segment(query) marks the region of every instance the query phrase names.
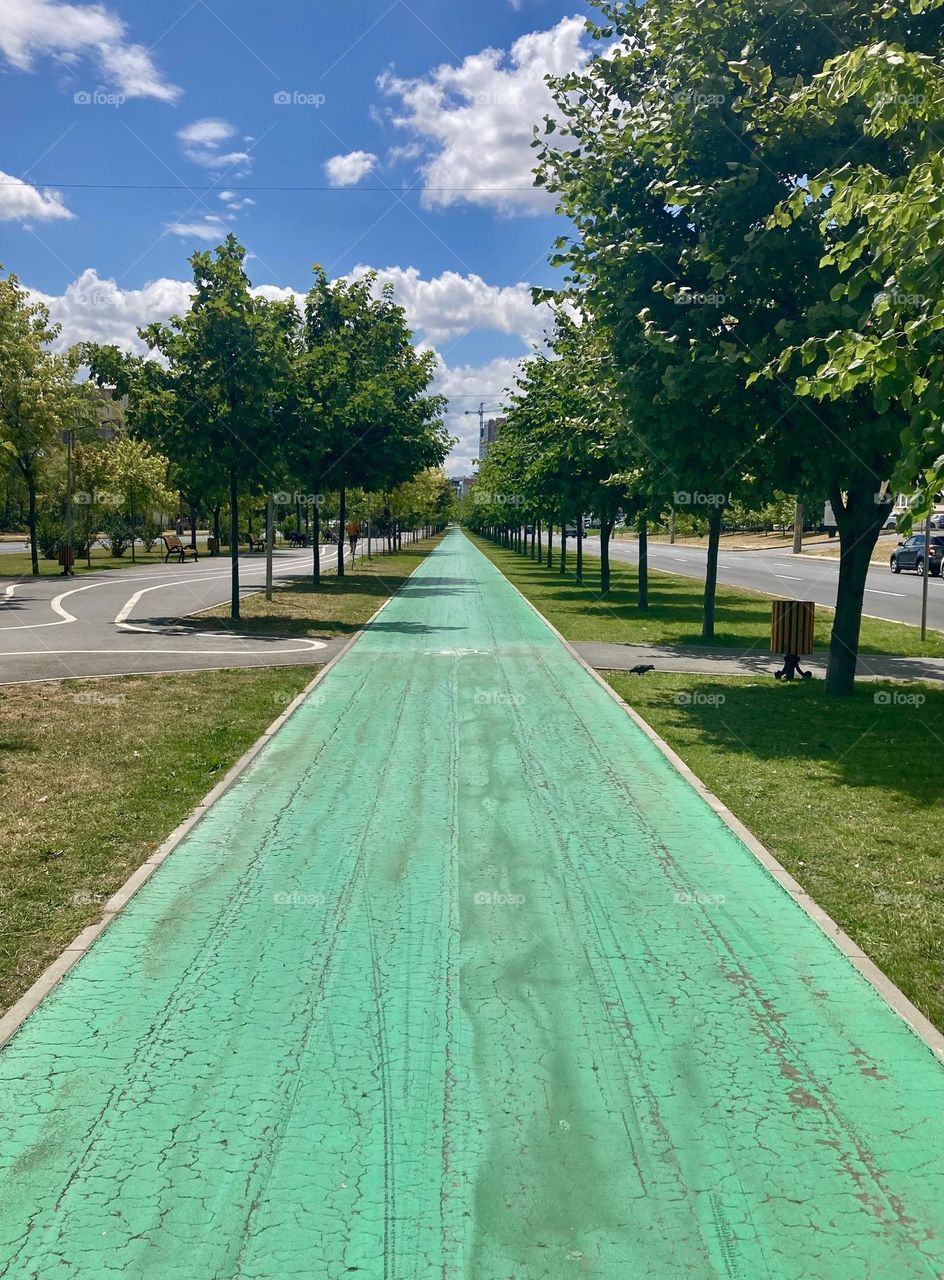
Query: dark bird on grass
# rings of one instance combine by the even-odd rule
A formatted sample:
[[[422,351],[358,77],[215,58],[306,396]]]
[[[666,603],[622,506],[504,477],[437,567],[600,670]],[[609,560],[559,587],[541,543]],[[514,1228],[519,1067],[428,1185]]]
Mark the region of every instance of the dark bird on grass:
[[[644,675],[655,669],[653,665],[638,665],[628,670],[630,674]]]

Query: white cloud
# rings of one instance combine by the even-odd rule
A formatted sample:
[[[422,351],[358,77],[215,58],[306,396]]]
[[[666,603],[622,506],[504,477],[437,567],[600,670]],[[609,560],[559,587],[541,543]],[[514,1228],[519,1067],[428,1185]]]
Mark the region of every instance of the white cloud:
[[[400,103],[391,115],[394,125],[410,131],[426,144],[428,157],[421,169],[425,181],[424,202],[428,207],[445,207],[464,201],[516,213],[544,213],[554,210],[554,199],[533,185],[534,152],[530,145],[534,126],[540,124],[546,114],[556,114],[545,76],[565,74],[584,65],[588,59],[584,18],[571,16],[549,30],[525,35],[514,43],[508,53],[490,48],[467,58],[458,66],[442,65],[423,78],[401,79],[389,71],[378,80],[381,89]]]
[[[396,283],[398,300],[405,306],[411,324],[421,336],[421,346],[436,351],[437,365],[434,392],[449,396],[448,428],[460,441],[447,467],[452,474],[472,474],[472,461],[478,457],[478,404],[484,399],[493,415],[503,403],[505,389],[513,386],[521,357],[501,357],[479,365],[449,365],[430,336],[441,332],[445,340],[464,331],[496,329],[519,335],[525,345],[539,333],[535,319],[523,309],[522,285],[503,288],[488,285],[477,276],[466,279],[450,273],[424,282],[414,269],[389,268],[379,275]],[[32,291],[49,306],[53,320],[63,325],[58,345],[65,347],[81,341],[108,343],[142,354],[147,348],[137,335],[137,328],[187,311],[193,289],[191,282],[162,278],[137,289],[122,289],[114,280],[101,278],[89,267],[57,297]],[[286,287],[264,284],[253,291],[272,300],[294,297],[302,309],[303,294]]]
[[[425,281],[416,268],[387,267],[378,272],[378,289],[388,283],[394,283],[397,302],[404,307],[411,327],[422,335],[426,342],[437,345],[472,331],[495,331],[518,336],[527,344],[540,341],[550,317],[549,308],[532,306],[530,287],[522,283],[509,286],[492,286],[476,274],[465,276],[450,271]],[[351,273],[352,278],[362,278],[370,268],[359,264]]]
[[[217,147],[229,138],[235,136],[236,131],[235,126],[221,119],[213,118],[206,118],[191,123],[178,131],[178,138],[186,144]]]
[[[54,297],[31,290],[33,296],[45,302],[50,309],[52,319],[63,326],[59,345],[65,348],[83,340],[117,345],[123,349],[144,352],[147,346],[137,337],[137,327],[164,320],[189,308],[192,291],[191,283],[164,278],[151,282],[136,290],[122,290],[114,280],[100,278],[94,269],[88,268],[62,294]]]
[[[222,242],[230,230],[229,226],[215,215],[208,215],[204,220],[193,222],[175,222],[166,224],[165,231],[186,239],[196,239],[204,241]]]
[[[333,157],[325,163],[324,170],[332,187],[353,187],[373,170],[377,162],[377,155],[362,151],[355,151],[348,154]]]
[[[51,190],[41,191],[18,178],[0,171],[0,221],[45,221],[57,219],[69,219],[74,216],[65,206],[59,193]]]
[[[178,131],[177,135],[183,146],[184,153],[192,162],[211,170],[232,168],[241,174],[249,171],[250,157],[246,151],[238,150],[225,152],[221,150],[222,145],[235,136],[238,131],[235,126],[224,120],[216,118],[208,118],[195,121]]]
[[[226,206],[229,210],[236,211],[255,205],[256,201],[248,196],[245,197],[236,192],[227,190],[219,192],[219,198]]]
[[[84,56],[96,59],[102,73],[127,97],[152,97],[173,103],[179,96],[181,90],[163,79],[146,48],[127,41],[125,23],[102,5],[65,4],[50,0],[4,0],[0,10],[0,52],[20,71],[31,71],[38,57],[53,57],[70,66]]]

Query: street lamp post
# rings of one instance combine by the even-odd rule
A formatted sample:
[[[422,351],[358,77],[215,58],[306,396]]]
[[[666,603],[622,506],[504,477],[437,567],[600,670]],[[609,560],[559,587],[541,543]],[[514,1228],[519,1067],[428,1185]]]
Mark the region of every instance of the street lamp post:
[[[67,490],[66,521],[66,541],[62,576],[74,576],[73,562],[74,558],[74,512],[73,508],[74,496],[73,449],[74,431],[70,428],[62,434],[67,447]]]
[[[930,572],[930,556],[932,527],[931,522],[932,514],[929,508],[925,526],[925,540],[924,567],[922,586],[922,603],[921,636],[922,641],[926,640],[927,634],[928,608],[928,592]]]
[[[274,498],[270,492],[267,503],[266,524],[266,598],[270,603],[273,599],[273,564],[275,531],[274,508]]]

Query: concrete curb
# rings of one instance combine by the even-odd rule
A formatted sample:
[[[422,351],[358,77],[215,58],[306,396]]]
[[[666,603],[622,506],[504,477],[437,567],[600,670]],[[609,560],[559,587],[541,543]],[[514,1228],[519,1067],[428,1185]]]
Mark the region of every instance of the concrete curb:
[[[354,634],[335,657],[328,662],[302,692],[203,799],[183,822],[171,833],[154,854],[141,865],[103,906],[100,919],[87,927],[69,944],[23,995],[0,1019],[0,1051],[4,1048],[45,998],[103,934],[119,913],[199,823],[214,803],[228,791],[269,742],[391,603],[398,591],[382,603],[365,625]],[[411,579],[425,561],[425,557],[406,580]]]
[[[581,656],[573,646],[540,611],[503,573],[508,584],[544,623],[581,667],[617,702],[649,739],[763,866],[773,878],[832,942],[889,1006],[944,1064],[944,1036],[819,905],[805,891],[775,857],[702,781],[657,733]],[[500,574],[501,569],[489,560]]]

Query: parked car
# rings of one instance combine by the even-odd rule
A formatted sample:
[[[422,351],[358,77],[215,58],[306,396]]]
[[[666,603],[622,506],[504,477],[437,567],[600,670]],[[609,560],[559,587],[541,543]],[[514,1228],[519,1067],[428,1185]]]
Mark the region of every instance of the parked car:
[[[932,515],[930,523],[933,530],[944,530],[944,513],[937,513]]]
[[[893,530],[897,528],[898,518],[898,513],[893,512],[888,515],[882,527],[885,530]]]
[[[926,534],[914,535],[898,545],[890,559],[891,572],[898,574],[903,570],[912,570],[920,574],[924,573],[926,546]],[[942,561],[944,563],[944,534],[932,534],[928,556],[929,573],[933,576],[941,576]]]

